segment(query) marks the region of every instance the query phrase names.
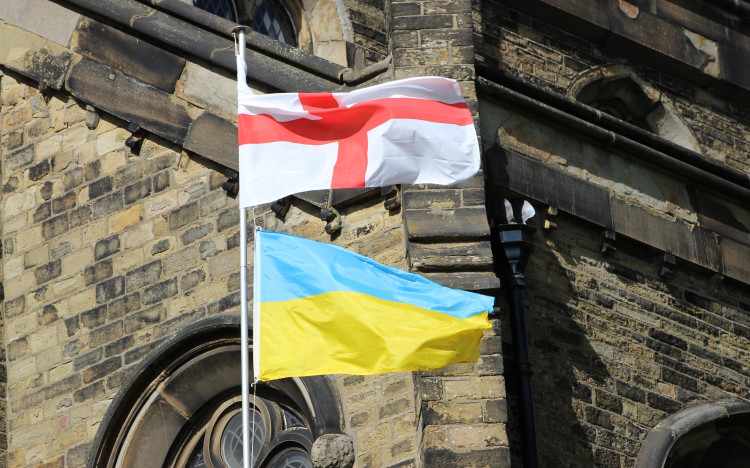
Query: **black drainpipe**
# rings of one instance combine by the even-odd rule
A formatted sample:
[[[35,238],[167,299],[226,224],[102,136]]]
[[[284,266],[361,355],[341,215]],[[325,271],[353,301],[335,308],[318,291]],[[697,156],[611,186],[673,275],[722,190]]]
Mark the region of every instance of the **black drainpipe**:
[[[524,468],[538,468],[537,443],[532,386],[533,369],[529,356],[529,346],[526,322],[525,301],[526,276],[525,271],[533,246],[533,228],[525,224],[526,216],[521,215],[523,204],[530,208],[527,202],[520,200],[509,202],[503,201],[508,210],[491,211],[491,243],[493,254],[495,272],[501,281],[501,287],[507,299],[509,310],[514,358],[513,370],[516,377],[518,394],[523,464]]]

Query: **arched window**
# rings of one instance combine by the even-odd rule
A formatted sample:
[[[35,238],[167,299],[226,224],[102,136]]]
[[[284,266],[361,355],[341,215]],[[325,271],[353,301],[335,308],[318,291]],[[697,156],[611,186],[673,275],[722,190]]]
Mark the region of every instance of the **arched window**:
[[[142,363],[130,379],[121,389],[105,415],[96,437],[87,468],[129,468],[152,467],[175,468],[242,468],[242,439],[239,325],[239,318],[235,316],[222,316],[207,319],[188,327],[156,348]],[[325,376],[299,379],[283,379],[257,385],[256,396],[250,398],[253,468],[313,468],[310,452],[314,442],[320,435],[343,432],[339,398],[330,381]]]
[[[568,95],[576,100],[675,143],[695,151],[701,151],[698,143],[688,126],[681,120],[668,100],[660,91],[641,78],[632,70],[622,64],[615,64],[595,68],[582,73],[573,81],[568,90]]]
[[[193,0],[193,6],[232,21],[250,26],[254,30],[281,42],[297,47],[298,43],[298,29],[290,11],[282,1],[274,0]]]
[[[747,402],[735,400],[721,400],[685,408],[669,416],[650,431],[644,441],[636,461],[635,468],[739,468],[748,466],[750,458],[750,406]]]

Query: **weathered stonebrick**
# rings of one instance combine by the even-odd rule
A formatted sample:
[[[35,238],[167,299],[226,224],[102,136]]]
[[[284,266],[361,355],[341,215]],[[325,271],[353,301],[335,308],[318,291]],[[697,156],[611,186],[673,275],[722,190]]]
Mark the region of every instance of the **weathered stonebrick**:
[[[153,341],[137,348],[132,349],[125,353],[124,364],[128,365],[139,361],[148,355],[159,343],[158,341]]]
[[[98,381],[91,385],[82,388],[74,392],[73,396],[75,402],[80,403],[93,399],[104,394],[105,390],[104,385],[104,381]]]
[[[133,335],[129,335],[106,345],[104,349],[104,356],[107,358],[121,354],[132,347],[135,342]]]
[[[140,330],[146,327],[155,325],[163,321],[166,315],[166,311],[163,306],[157,304],[156,306],[148,308],[130,315],[125,318],[124,322],[125,332],[130,333]]]
[[[5,156],[5,167],[9,170],[14,170],[24,166],[33,162],[34,158],[34,149],[33,145],[31,145],[10,153]]]
[[[201,282],[205,280],[206,276],[203,270],[199,269],[188,273],[182,276],[180,284],[180,288],[182,291],[186,291],[196,286]]]
[[[45,181],[47,182],[44,182],[40,190],[40,194],[45,201],[49,201],[52,197],[54,185],[49,181]]]
[[[124,280],[123,276],[117,276],[96,285],[96,297],[97,303],[103,303],[113,299],[123,294],[124,290]]]
[[[143,290],[142,295],[142,301],[144,305],[152,304],[177,294],[177,280],[174,278],[156,284]]]
[[[83,225],[91,221],[93,212],[90,206],[84,205],[70,212],[69,218],[70,222],[70,227],[73,228]]]
[[[52,212],[56,214],[72,209],[76,207],[76,193],[71,191],[60,197],[56,198],[52,200]]]
[[[88,384],[94,381],[102,378],[110,374],[120,368],[122,364],[120,356],[116,356],[108,359],[91,367],[84,370],[82,374],[82,379],[84,384]]]
[[[103,353],[102,348],[98,348],[81,355],[77,356],[74,360],[74,370],[77,371],[91,366],[95,364],[101,360]]]
[[[158,281],[162,273],[162,265],[161,260],[156,260],[131,271],[126,274],[125,285],[126,291],[131,292],[144,286]]]
[[[111,320],[119,318],[136,311],[140,309],[141,306],[140,295],[139,291],[134,293],[127,295],[112,301],[108,305],[108,319]]]
[[[124,201],[126,205],[132,204],[139,200],[148,196],[151,192],[151,183],[150,179],[145,179],[128,186],[123,189]]]
[[[89,347],[94,348],[116,340],[122,337],[123,333],[123,321],[117,321],[91,331],[89,338]]]
[[[67,319],[65,321],[66,333],[68,337],[73,336],[80,328],[80,320],[79,316],[75,316]]]
[[[221,232],[227,229],[232,228],[239,225],[239,214],[237,209],[227,209],[219,213],[217,224],[217,231]]]
[[[50,170],[50,166],[49,161],[45,159],[33,166],[29,168],[28,176],[30,181],[36,181],[40,179],[49,174]]]
[[[89,266],[84,269],[84,279],[87,286],[92,284],[101,282],[111,276],[113,272],[112,263],[111,259],[106,259]]]
[[[97,242],[94,247],[94,256],[95,260],[100,260],[104,258],[112,255],[120,250],[120,243],[119,236],[115,235]]]
[[[33,213],[32,218],[34,223],[38,223],[46,219],[48,219],[51,215],[51,203],[46,202],[39,205]]]
[[[161,192],[170,187],[170,175],[169,171],[163,171],[158,173],[152,177],[152,183],[154,192],[157,193]]]
[[[107,305],[102,305],[89,310],[85,311],[80,314],[81,325],[87,328],[92,329],[96,328],[104,324],[106,320],[107,316]]]
[[[99,178],[101,171],[101,162],[98,158],[90,163],[84,166],[84,177],[86,181],[91,181]]]
[[[69,190],[83,184],[84,172],[80,167],[76,167],[66,172],[63,177],[63,185],[65,190]]]
[[[170,248],[171,245],[169,240],[167,239],[162,239],[153,245],[151,249],[151,255],[155,255],[166,251]]]
[[[240,305],[240,296],[239,292],[235,292],[224,297],[220,300],[209,305],[208,308],[208,314],[213,315],[221,313]]]
[[[17,189],[19,185],[19,181],[18,177],[14,176],[10,176],[3,185],[3,194],[8,194],[12,193]]]
[[[170,212],[168,221],[170,230],[176,230],[198,219],[199,215],[199,205],[197,202],[193,202]]]
[[[40,285],[55,278],[59,277],[62,271],[61,261],[62,260],[58,259],[36,268],[34,272],[37,284]]]
[[[123,207],[123,203],[122,194],[118,191],[102,196],[95,201],[93,205],[93,219],[97,219],[115,212],[119,210]]]
[[[47,220],[42,223],[42,234],[44,239],[48,240],[65,233],[69,230],[69,224],[68,215],[64,213]]]
[[[8,343],[8,347],[7,356],[9,361],[13,361],[24,357],[28,355],[29,348],[28,337],[23,337]]]
[[[180,237],[183,245],[187,245],[199,239],[204,237],[210,233],[213,229],[213,224],[207,223],[191,228],[187,229]]]

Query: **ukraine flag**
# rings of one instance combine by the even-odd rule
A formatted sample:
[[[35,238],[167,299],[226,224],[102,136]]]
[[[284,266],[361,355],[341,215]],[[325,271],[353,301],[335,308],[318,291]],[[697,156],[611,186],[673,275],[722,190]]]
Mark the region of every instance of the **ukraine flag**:
[[[493,297],[443,287],[420,276],[385,266],[342,248],[276,232],[258,230],[255,235],[253,335],[254,375],[260,380],[339,373],[362,375],[397,371],[434,370],[453,363],[477,361],[479,354],[479,343],[484,330],[490,329],[487,317],[494,304]]]

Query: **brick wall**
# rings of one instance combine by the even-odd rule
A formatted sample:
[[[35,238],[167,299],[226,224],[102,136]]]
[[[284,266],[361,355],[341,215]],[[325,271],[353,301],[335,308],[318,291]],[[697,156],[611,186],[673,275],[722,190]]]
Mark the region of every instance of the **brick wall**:
[[[660,252],[620,239],[615,253],[601,254],[601,232],[567,215],[554,217],[559,229],[548,232],[540,230],[535,234],[536,248],[527,271],[529,275],[527,307],[540,451],[543,466],[586,466],[609,467],[632,466],[645,434],[667,415],[693,403],[726,398],[749,398],[750,354],[750,298],[744,285],[728,280],[717,284],[711,273],[680,263],[671,278],[661,276]],[[509,375],[509,390],[512,394],[513,382]]]
[[[700,145],[700,153],[744,171],[750,171],[747,155],[750,148],[750,111],[732,100],[718,99],[707,91],[692,85],[680,79],[679,75],[665,73],[635,61],[623,61],[622,51],[608,49],[545,23],[526,14],[510,9],[501,1],[482,2],[480,24],[476,27],[482,31],[478,54],[482,60],[556,91],[565,94],[572,83],[583,73],[595,67],[617,63],[627,63],[643,78],[662,92],[667,100],[673,104],[678,114],[694,134]]]
[[[239,313],[239,241],[237,204],[221,187],[223,168],[148,134],[137,152],[124,145],[130,134],[125,123],[104,113],[96,117],[62,92],[39,93],[35,85],[10,71],[2,78],[3,257],[4,286],[9,293],[4,303],[5,339],[8,355],[9,466],[83,466],[89,454],[90,444],[112,397],[137,365],[163,339],[201,318],[224,313]],[[416,415],[411,373],[376,378],[339,378],[347,406],[346,423],[361,451],[359,466],[384,466],[397,463],[414,464]],[[334,241],[389,265],[404,268],[406,256],[401,210],[388,211],[377,196],[342,209],[343,229],[334,239],[326,233],[317,208],[297,199],[283,220],[265,208],[255,211],[259,225],[325,242]],[[366,401],[357,398],[356,391],[375,397]]]

